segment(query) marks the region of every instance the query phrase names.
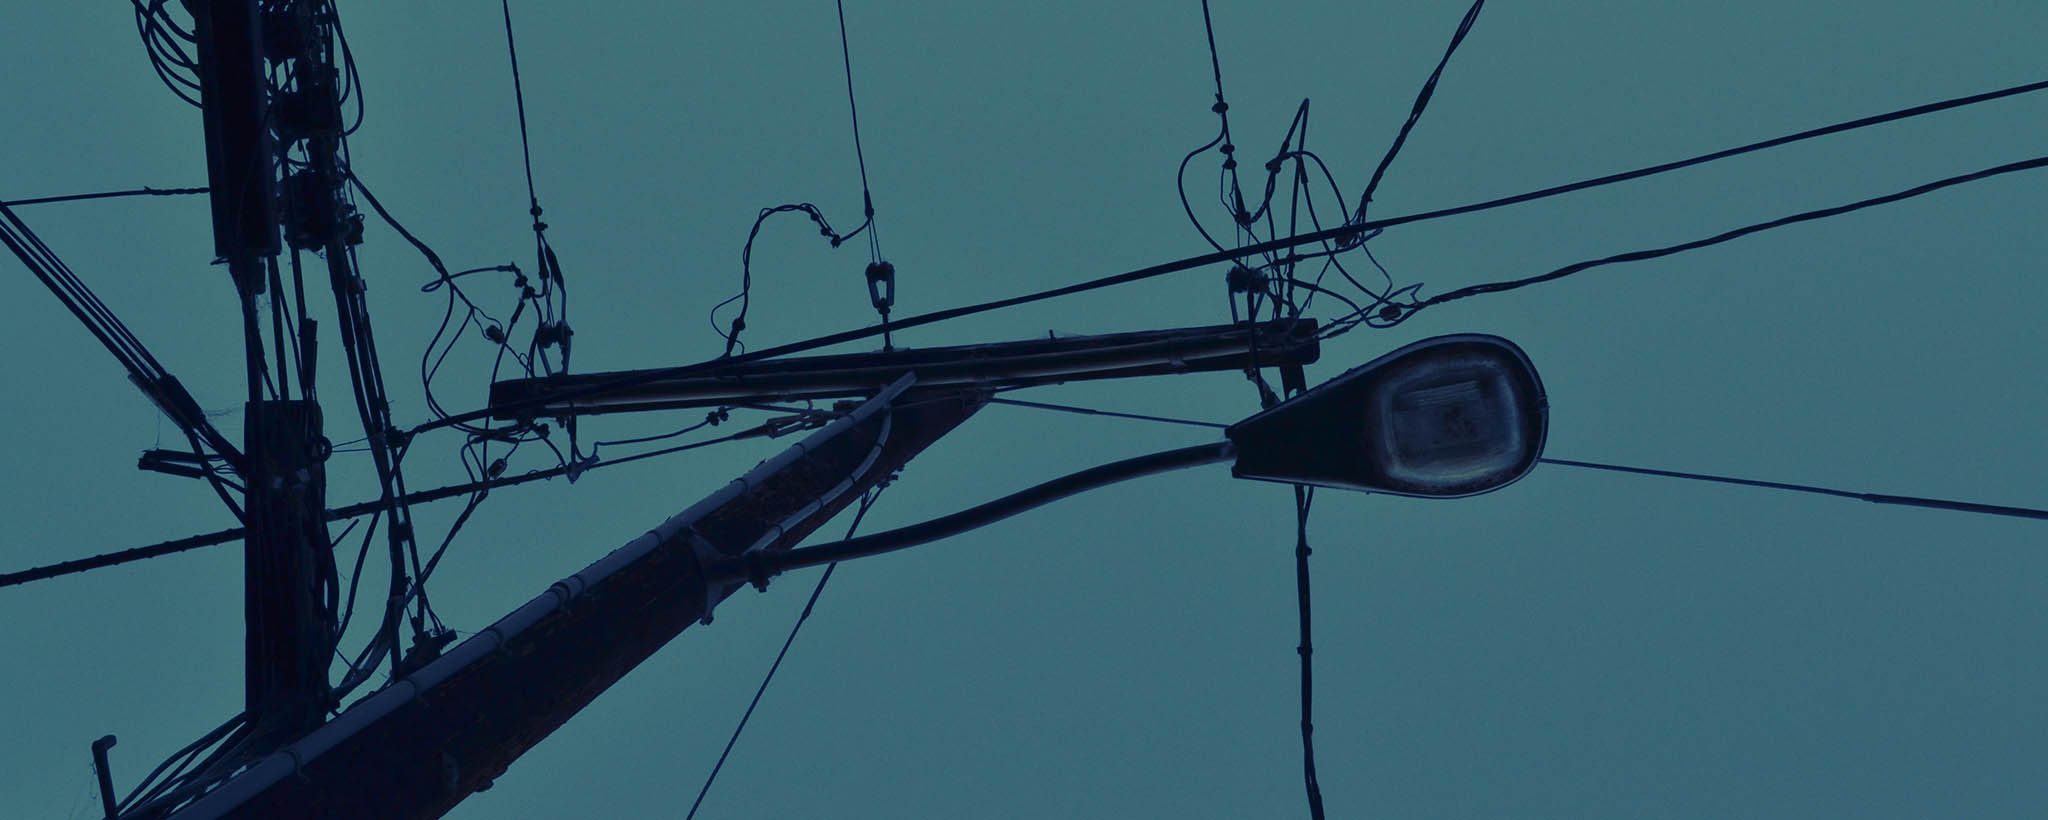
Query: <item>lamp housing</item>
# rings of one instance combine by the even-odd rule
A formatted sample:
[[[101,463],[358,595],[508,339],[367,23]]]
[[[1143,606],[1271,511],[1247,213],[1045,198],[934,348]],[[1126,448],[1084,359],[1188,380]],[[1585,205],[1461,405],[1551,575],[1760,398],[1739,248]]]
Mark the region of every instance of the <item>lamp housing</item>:
[[[1238,448],[1233,473],[1236,477],[1420,497],[1462,497],[1487,492],[1518,480],[1538,463],[1547,432],[1547,398],[1533,366],[1521,348],[1500,337],[1483,334],[1453,334],[1411,343],[1227,428],[1226,436]]]

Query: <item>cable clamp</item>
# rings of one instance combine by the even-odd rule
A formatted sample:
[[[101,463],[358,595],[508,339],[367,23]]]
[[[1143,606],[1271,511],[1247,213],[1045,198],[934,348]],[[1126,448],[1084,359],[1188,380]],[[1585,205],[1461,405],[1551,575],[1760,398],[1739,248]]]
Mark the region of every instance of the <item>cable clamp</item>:
[[[1226,275],[1226,282],[1230,293],[1264,292],[1265,288],[1264,278],[1258,273],[1242,265],[1233,265]]]
[[[746,554],[743,558],[746,568],[748,581],[758,592],[766,592],[771,578],[778,573],[772,572],[768,564],[766,552],[757,550]]]
[[[596,465],[599,461],[598,454],[594,451],[588,456],[581,459],[572,459],[567,466],[565,475],[569,483],[573,484],[586,471]]]
[[[687,549],[695,564],[694,572],[703,585],[703,608],[698,619],[701,624],[709,625],[713,622],[714,610],[725,591],[726,582],[713,579],[710,574],[713,567],[723,564],[732,557],[720,550],[692,527],[683,529],[675,535]]]

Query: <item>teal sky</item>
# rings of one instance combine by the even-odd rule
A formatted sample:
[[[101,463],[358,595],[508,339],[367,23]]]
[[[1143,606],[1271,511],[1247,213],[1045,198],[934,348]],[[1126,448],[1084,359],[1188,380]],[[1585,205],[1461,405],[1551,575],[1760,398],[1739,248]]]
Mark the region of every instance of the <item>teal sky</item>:
[[[2048,812],[2046,529],[2030,522],[1545,466],[1503,492],[1452,502],[1322,492],[1314,513],[1318,762],[1331,817],[2038,817]],[[703,817],[1302,817],[1290,493],[1211,468],[1120,485],[938,544],[841,568],[706,802]],[[1326,344],[1312,383],[1419,337],[1469,331],[1502,334],[1527,349],[1551,394],[1550,456],[2022,506],[2046,506],[2043,175],[2035,170],[1673,257],[1433,308],[1391,331],[1360,330]],[[1206,251],[1171,188],[1179,157],[1215,134],[1208,57],[1197,2],[969,4],[850,1],[847,10],[868,167],[903,315],[1034,291]],[[723,349],[703,315],[737,288],[740,248],[757,208],[808,200],[848,228],[861,207],[831,4],[765,0],[737,5],[514,3],[539,194],[570,286],[579,372],[695,362]],[[1667,3],[1608,2],[1490,4],[1376,197],[1379,216],[1445,207],[1663,161],[1896,108],[2043,79],[2048,5],[2012,0]],[[229,545],[0,591],[1,803],[5,817],[97,817],[87,744],[110,732],[118,790],[242,706],[241,548]],[[1660,245],[2042,154],[2048,102],[2036,94],[1559,198],[1389,231],[1371,246],[1396,280],[1431,293]],[[201,483],[134,470],[139,451],[177,439],[86,332],[11,258],[0,416],[17,436],[0,498],[1,572],[227,527],[233,521]],[[356,170],[401,220],[457,268],[532,260],[511,88],[497,3],[341,3],[368,97],[368,121],[351,142]],[[690,629],[450,817],[682,816],[816,577],[807,571],[725,604],[714,627]],[[125,5],[63,3],[9,9],[0,199],[206,182],[199,116],[153,78]],[[1216,3],[1217,40],[1237,141],[1263,158],[1303,97],[1313,98],[1310,142],[1355,198],[1465,9],[1465,3]],[[731,445],[495,492],[457,539],[430,587],[444,620],[471,632],[773,454],[787,440]],[[231,286],[212,258],[206,202],[195,197],[26,206],[18,211],[238,439],[242,354]],[[1198,429],[992,406],[915,461],[869,515],[867,530],[912,523],[1107,460],[1210,440]],[[898,343],[925,346],[1227,322],[1221,267],[910,331]],[[869,323],[858,248],[830,249],[801,218],[779,218],[757,240],[748,342],[761,346]],[[360,252],[398,423],[424,422],[416,363],[444,307],[421,257],[374,218]],[[1257,396],[1239,375],[1036,389],[1023,397],[1223,422],[1252,413]],[[472,339],[435,384],[451,409],[484,403],[489,348]],[[454,438],[415,445],[406,476],[416,488],[461,481]],[[330,331],[321,367],[330,438],[358,437]],[[344,453],[330,465],[332,503],[371,497],[368,460]],[[591,439],[659,431],[700,415],[592,420]],[[494,313],[511,307],[511,288],[476,276],[470,290]],[[419,508],[421,533],[438,541],[460,505]],[[1198,209],[1213,185],[1213,154],[1188,174]],[[551,466],[527,447],[514,470]]]

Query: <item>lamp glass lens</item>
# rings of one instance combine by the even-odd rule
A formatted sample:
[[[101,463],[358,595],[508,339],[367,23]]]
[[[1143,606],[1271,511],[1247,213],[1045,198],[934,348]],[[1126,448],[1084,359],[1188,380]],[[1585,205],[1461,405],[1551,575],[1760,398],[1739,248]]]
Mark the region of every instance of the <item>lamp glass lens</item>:
[[[1376,398],[1380,406],[1382,451],[1388,455],[1385,471],[1392,480],[1447,488],[1477,482],[1515,468],[1526,446],[1520,423],[1517,390],[1502,360],[1473,356],[1431,367],[1417,368],[1380,383]]]

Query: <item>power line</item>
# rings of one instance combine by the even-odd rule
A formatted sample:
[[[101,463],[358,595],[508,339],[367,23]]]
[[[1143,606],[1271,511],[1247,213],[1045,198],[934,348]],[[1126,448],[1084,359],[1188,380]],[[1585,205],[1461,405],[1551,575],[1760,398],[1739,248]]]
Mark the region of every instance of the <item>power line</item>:
[[[534,187],[527,124],[523,99],[523,88],[521,82],[508,0],[501,0],[507,38],[508,54],[515,91],[515,99],[522,146],[522,155],[533,218],[538,220],[540,212]]]
[[[801,628],[810,616],[824,588],[839,565],[835,562],[828,566],[815,585],[803,609],[724,748],[701,788],[686,816],[686,820],[691,820],[695,815],[762,697]],[[851,538],[879,494],[879,486],[875,492],[865,495],[860,501],[855,515],[844,537]]]
[[[1167,262],[1065,286],[1007,298],[935,311],[886,323],[823,335],[809,339],[670,368],[647,371],[549,398],[563,401],[656,380],[702,373],[737,364],[796,353],[877,336],[884,333],[1148,279],[1281,250],[1372,233],[1392,227],[1488,210],[1651,175],[1783,144],[2048,88],[2046,81],[1890,112],[1688,159],[1476,203],[1382,219],[1364,221]],[[422,424],[409,432],[417,433],[487,417],[520,407],[519,404],[489,407]],[[2022,168],[2004,168],[1979,173],[2003,173]]]
[[[1440,78],[1451,57],[1469,33],[1483,7],[1485,0],[1475,0],[1461,21],[1439,62],[1419,91],[1408,116],[1400,128],[1395,139],[1375,169],[1361,196],[1355,219],[1363,220],[1372,197],[1383,177],[1431,100]]]
[[[1627,262],[1648,260],[1722,243],[1765,230],[1830,217],[1911,198],[1956,185],[2000,175],[2048,166],[2048,155],[1937,180],[1892,193],[1845,204],[1803,212],[1737,228],[1709,237],[1654,249],[1634,251],[1571,264],[1543,274],[1512,280],[1464,287],[1409,304],[1387,302],[1381,315],[1359,317],[1375,327],[1385,328],[1400,323],[1424,308],[1481,294],[1501,292],[1562,278],[1592,268]]]
[[[144,196],[172,196],[205,194],[209,192],[208,187],[169,188],[156,188],[144,187],[136,189],[56,196],[23,199],[0,202],[0,205],[17,206],[123,197]]]
[[[1540,458],[1539,462],[1565,466],[1768,488],[1849,498],[1882,504],[1912,506],[2043,520],[2048,520],[2048,510],[1992,505],[1970,502],[1861,492],[1765,480],[1739,478],[1553,458]],[[1110,412],[1081,407],[996,398],[990,402],[1018,405],[1037,409],[1093,415],[1104,415],[1185,425],[1226,428],[1231,425],[1185,419]]]
[[[1211,428],[1226,428],[1230,426],[1226,424],[1159,416],[1092,409],[1083,407],[992,397],[987,401],[997,404],[1003,404],[1078,414],[1114,417]]]
[[[843,0],[836,1],[852,130],[862,185],[863,204],[871,252],[871,261],[880,262],[880,252],[878,234],[873,225],[875,215],[864,158],[853,84],[853,74],[850,62],[850,49],[847,32]]]
[[[1859,492],[1808,485],[1771,481],[1552,458],[1541,458],[1542,463],[1591,469],[1765,488],[1849,498],[1878,504],[1911,506],[2041,520],[2048,520],[2048,510],[2014,507],[1919,497]]]
[[[745,438],[776,435],[787,431],[770,423],[722,437],[663,448],[602,461],[586,461],[537,470],[516,476],[492,478],[408,493],[393,499],[394,503],[411,504],[426,503],[498,488],[569,475],[579,476],[591,471]],[[0,588],[168,555],[236,540],[246,535],[246,529],[238,527],[215,531],[0,575]],[[326,513],[325,520],[332,521],[379,513],[386,508],[387,501],[379,499],[332,509]]]

